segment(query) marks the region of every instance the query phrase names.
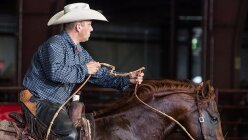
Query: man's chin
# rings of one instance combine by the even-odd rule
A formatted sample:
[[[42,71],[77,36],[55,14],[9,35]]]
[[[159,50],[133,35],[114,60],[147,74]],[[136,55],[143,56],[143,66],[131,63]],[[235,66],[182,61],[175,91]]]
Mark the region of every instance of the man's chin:
[[[89,38],[87,38],[82,41],[83,42],[85,42],[89,40]]]

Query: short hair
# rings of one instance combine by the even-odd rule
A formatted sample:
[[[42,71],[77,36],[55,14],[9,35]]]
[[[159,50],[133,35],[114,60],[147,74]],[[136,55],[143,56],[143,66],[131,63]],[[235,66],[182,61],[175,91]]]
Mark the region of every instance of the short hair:
[[[70,30],[74,28],[76,23],[77,22],[71,22],[69,23],[65,23],[63,28],[65,29],[63,30]]]

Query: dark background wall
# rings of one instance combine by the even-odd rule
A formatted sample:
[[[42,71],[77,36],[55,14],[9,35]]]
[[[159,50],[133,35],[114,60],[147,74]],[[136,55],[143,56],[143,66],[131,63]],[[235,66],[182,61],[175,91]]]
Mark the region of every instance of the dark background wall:
[[[130,1],[120,2],[110,0],[104,1],[83,1],[90,4],[93,9],[97,9],[102,11],[105,16],[109,19],[109,23],[94,22],[94,31],[90,41],[83,45],[86,47],[96,60],[113,64],[121,71],[129,71],[142,66],[146,66],[146,79],[162,79],[166,78],[177,79],[189,79],[191,80],[197,76],[201,77],[205,80],[211,80],[216,87],[221,88],[238,88],[240,85],[240,69],[246,66],[240,66],[241,62],[240,51],[242,47],[242,37],[244,32],[247,9],[247,2],[243,0],[234,1],[212,0],[198,1],[200,0],[192,0],[188,1],[178,0],[165,1],[157,0],[150,3],[149,1],[137,2]],[[59,31],[59,27],[47,27],[46,23],[51,16],[62,9],[63,5],[75,2],[82,2],[77,0],[57,1],[48,1],[40,2],[23,1],[22,38],[22,55],[21,76],[22,78],[28,66],[33,53],[42,42],[53,34]],[[192,39],[197,39],[198,43],[196,49],[192,49]]]
[[[141,1],[128,0],[124,1],[106,0],[87,0],[83,1],[75,0],[0,0],[0,102],[17,102],[17,93],[21,90],[22,86],[21,82],[29,66],[33,54],[42,42],[60,31],[61,27],[57,26],[47,27],[47,22],[52,15],[63,9],[64,5],[75,2],[86,2],[90,4],[91,8],[99,10],[108,18],[109,22],[93,22],[94,31],[90,39],[87,43],[82,44],[97,61],[109,63],[116,66],[117,71],[130,71],[138,68],[142,66],[146,66],[145,79],[186,79],[199,81],[211,80],[219,96],[218,100],[220,112],[228,121],[223,121],[224,126],[229,125],[233,126],[222,130],[232,130],[233,135],[238,135],[240,128],[246,133],[248,127],[241,128],[244,123],[239,121],[245,119],[247,114],[243,115],[236,115],[248,107],[238,105],[244,105],[248,103],[247,90],[241,90],[241,88],[248,88],[248,55],[247,42],[248,38],[247,13],[248,0],[157,0],[149,1],[145,0]],[[227,103],[227,106],[221,108],[221,103]],[[229,113],[223,112],[223,108],[229,109]],[[235,116],[238,121],[233,123],[232,121]],[[219,93],[229,93],[222,95]],[[237,94],[245,93],[241,95]]]

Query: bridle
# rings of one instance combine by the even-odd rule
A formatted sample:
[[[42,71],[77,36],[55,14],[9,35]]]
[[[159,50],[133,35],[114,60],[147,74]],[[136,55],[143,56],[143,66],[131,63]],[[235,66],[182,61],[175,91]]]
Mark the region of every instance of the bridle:
[[[206,131],[205,126],[205,122],[206,124],[205,119],[206,119],[203,112],[204,112],[202,108],[201,106],[200,108],[200,99],[201,101],[200,97],[199,93],[200,95],[200,90],[198,89],[195,99],[195,102],[197,107],[197,111],[199,115],[199,122],[201,129],[201,135],[202,135],[204,140],[207,140],[207,137],[204,132]],[[203,85],[199,85],[200,89],[202,86]],[[209,102],[209,101],[207,98],[207,102]],[[204,102],[203,104],[205,104]]]
[[[201,135],[202,135],[204,140],[206,140],[206,137],[204,133],[205,128],[204,130],[205,117],[202,112],[203,112],[202,109],[199,108],[199,105],[197,101],[196,102],[197,108],[199,116],[199,122],[201,129]]]

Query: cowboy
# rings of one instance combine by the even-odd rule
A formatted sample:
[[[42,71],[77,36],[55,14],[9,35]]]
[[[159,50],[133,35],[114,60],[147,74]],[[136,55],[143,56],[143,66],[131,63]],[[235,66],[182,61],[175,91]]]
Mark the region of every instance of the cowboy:
[[[48,22],[48,26],[60,24],[64,24],[64,31],[57,35],[51,37],[40,46],[34,55],[30,66],[23,80],[23,85],[28,93],[31,95],[28,101],[35,104],[34,110],[27,111],[22,107],[25,117],[31,124],[35,124],[36,119],[32,119],[32,114],[48,126],[54,114],[63,103],[67,100],[76,84],[83,82],[88,75],[92,75],[91,79],[88,82],[105,87],[109,87],[121,90],[125,90],[132,84],[141,83],[143,80],[144,73],[135,72],[128,76],[124,77],[112,77],[108,75],[109,71],[107,68],[101,67],[100,63],[95,61],[85,49],[80,44],[80,42],[85,42],[89,40],[90,35],[93,30],[92,25],[92,20],[108,21],[107,19],[99,12],[90,8],[88,4],[84,3],[73,3],[65,6],[63,10],[54,15]],[[61,140],[76,140],[78,136],[77,132],[68,116],[68,112],[65,107],[59,113],[53,125],[52,130]],[[27,106],[30,104],[24,104]]]

